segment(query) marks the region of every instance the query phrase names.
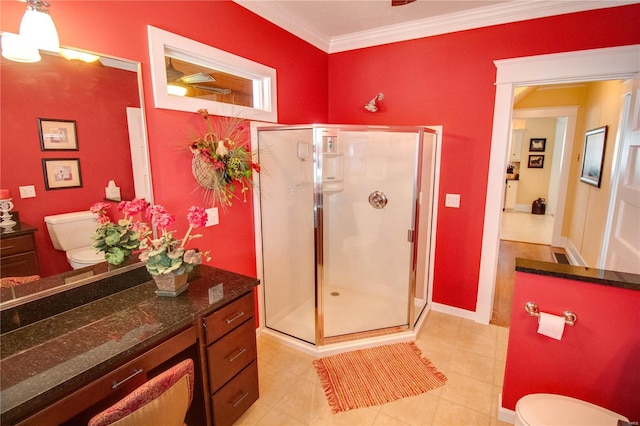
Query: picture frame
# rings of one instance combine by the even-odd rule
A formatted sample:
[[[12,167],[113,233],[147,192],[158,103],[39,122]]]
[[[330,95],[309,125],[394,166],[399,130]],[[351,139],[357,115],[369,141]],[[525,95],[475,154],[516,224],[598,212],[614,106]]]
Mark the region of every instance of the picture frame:
[[[608,125],[586,131],[585,136],[585,142],[583,154],[583,161],[581,171],[580,181],[596,187],[600,188],[602,177],[602,170],[608,129]]]
[[[543,168],[544,166],[544,155],[529,155],[528,162],[528,168]]]
[[[80,169],[80,162],[79,158],[43,158],[42,163],[45,185],[46,190],[77,188],[82,188],[82,181]]]
[[[76,128],[76,121],[72,120],[38,118],[38,125],[41,151],[78,151],[78,144]]]
[[[530,141],[529,151],[532,152],[545,152],[546,146],[546,138],[531,138]]]

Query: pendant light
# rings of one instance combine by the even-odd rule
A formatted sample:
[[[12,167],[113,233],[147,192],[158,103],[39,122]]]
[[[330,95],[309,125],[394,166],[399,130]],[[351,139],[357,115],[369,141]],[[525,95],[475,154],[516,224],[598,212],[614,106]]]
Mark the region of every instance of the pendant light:
[[[36,45],[38,49],[58,53],[59,49],[59,40],[56,28],[47,8],[51,5],[43,0],[26,0],[27,8],[20,24],[20,36]]]
[[[32,63],[40,61],[41,57],[37,48],[34,44],[29,42],[17,34],[4,33],[1,40],[2,56],[7,59],[18,62],[28,63]]]

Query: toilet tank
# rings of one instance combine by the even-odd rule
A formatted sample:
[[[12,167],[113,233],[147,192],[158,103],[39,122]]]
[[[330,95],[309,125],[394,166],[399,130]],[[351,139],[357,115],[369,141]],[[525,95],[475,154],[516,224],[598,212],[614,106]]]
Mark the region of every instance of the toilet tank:
[[[51,240],[55,248],[59,250],[66,251],[78,248],[90,246],[93,242],[90,237],[97,228],[97,224],[94,214],[88,211],[74,212],[48,216],[44,218]]]

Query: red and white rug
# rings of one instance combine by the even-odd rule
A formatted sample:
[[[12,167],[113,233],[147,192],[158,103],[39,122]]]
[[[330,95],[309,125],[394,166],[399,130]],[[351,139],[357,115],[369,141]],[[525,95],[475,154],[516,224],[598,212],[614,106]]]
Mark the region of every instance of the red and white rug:
[[[379,405],[399,399],[424,393],[444,385],[447,379],[427,358],[421,356],[421,352],[414,342],[387,345],[338,354],[313,361],[328,401],[333,413],[354,409]]]

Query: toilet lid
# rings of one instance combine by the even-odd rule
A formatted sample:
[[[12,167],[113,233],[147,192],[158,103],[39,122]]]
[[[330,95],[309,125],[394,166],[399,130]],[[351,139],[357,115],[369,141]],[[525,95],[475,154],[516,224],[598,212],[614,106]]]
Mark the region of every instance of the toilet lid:
[[[89,247],[68,251],[67,254],[68,259],[72,260],[77,263],[88,264],[95,264],[104,261],[104,254],[101,252],[96,252],[93,248]]]
[[[607,425],[616,426],[619,419],[629,421],[626,417],[593,404],[570,397],[552,394],[532,394],[524,397],[519,400],[516,405],[516,414],[528,425],[560,425],[564,426],[575,425],[597,425],[602,426]]]

